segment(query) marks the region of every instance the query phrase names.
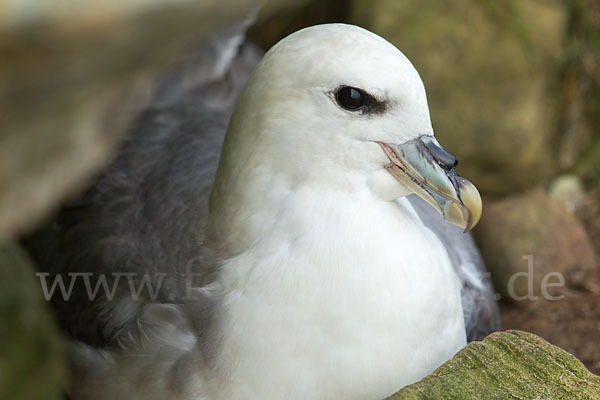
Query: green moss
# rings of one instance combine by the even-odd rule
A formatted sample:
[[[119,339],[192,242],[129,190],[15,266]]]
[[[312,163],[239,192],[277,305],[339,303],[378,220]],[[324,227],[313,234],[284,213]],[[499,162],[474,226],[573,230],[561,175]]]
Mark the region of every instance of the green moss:
[[[0,399],[22,400],[45,399],[61,399],[61,385],[65,376],[65,367],[58,332],[50,315],[48,307],[42,298],[39,283],[29,261],[20,248],[12,244],[0,246],[0,344]]]
[[[600,398],[600,377],[589,372],[579,360],[563,350],[530,333],[518,331],[508,331],[491,334],[482,342],[473,342],[429,376],[418,382],[403,389],[389,399],[407,400],[416,399],[567,399],[572,400],[583,399],[596,400]]]

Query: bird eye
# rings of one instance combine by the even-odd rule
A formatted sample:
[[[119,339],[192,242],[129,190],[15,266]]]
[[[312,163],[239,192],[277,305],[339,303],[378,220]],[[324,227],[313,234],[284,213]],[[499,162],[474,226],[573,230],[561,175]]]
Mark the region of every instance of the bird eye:
[[[340,106],[347,110],[354,111],[359,109],[366,105],[366,100],[361,90],[348,86],[344,86],[337,90],[335,94],[336,100]]]

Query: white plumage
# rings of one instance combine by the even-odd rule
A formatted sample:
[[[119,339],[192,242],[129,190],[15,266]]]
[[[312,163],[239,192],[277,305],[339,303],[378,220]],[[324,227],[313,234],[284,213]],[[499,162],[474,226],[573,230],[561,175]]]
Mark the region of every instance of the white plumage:
[[[274,46],[259,64],[240,97],[230,121],[205,220],[202,246],[217,260],[217,271],[210,280],[192,288],[197,299],[178,302],[148,302],[133,306],[129,297],[119,297],[110,305],[101,305],[114,342],[99,350],[79,341],[70,347],[75,378],[70,394],[73,399],[168,399],[187,400],[214,399],[381,399],[430,373],[467,344],[461,291],[464,286],[441,238],[425,225],[406,196],[415,190],[389,172],[390,162],[380,143],[399,145],[433,135],[424,87],[415,69],[402,53],[380,37],[355,26],[333,24],[308,28],[293,34]],[[335,92],[345,86],[359,88],[377,100],[377,108],[354,111],[341,108]],[[455,183],[452,196],[461,204],[462,183]],[[131,320],[129,324],[109,322]]]

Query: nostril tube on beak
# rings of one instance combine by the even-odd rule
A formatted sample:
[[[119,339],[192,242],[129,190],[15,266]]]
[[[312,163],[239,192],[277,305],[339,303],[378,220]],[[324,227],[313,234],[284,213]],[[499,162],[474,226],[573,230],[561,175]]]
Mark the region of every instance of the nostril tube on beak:
[[[434,137],[425,135],[420,137],[420,139],[425,146],[433,157],[438,162],[441,167],[447,170],[450,170],[454,168],[458,165],[458,161],[456,157],[443,148],[437,141]]]

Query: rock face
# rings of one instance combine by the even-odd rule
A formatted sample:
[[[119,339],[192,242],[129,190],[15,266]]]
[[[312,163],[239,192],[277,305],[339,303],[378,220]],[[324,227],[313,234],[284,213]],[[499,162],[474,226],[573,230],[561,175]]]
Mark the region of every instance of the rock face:
[[[66,376],[58,332],[51,317],[48,305],[42,298],[39,282],[29,261],[19,247],[13,244],[0,245],[0,399],[22,400],[41,399],[58,400],[62,398],[60,387]]]
[[[532,0],[499,2],[486,2],[471,0],[447,2],[432,0],[410,2],[381,0],[370,2],[355,2],[352,17],[353,21],[391,41],[409,57],[421,75],[427,90],[433,124],[438,140],[461,160],[460,173],[472,180],[484,194],[504,194],[520,190],[550,176],[554,172],[557,149],[555,143],[557,131],[554,112],[556,97],[551,82],[555,82],[562,51],[562,35],[566,12],[561,2]]]
[[[184,49],[207,38],[224,27],[245,19],[257,8],[256,2],[248,0],[216,1],[171,1],[131,2],[83,0],[72,4],[54,1],[26,2],[11,0],[0,3],[0,106],[2,113],[0,124],[0,237],[22,232],[32,227],[70,193],[77,189],[109,159],[111,152],[130,123],[148,98],[152,81],[158,72],[179,59]]]
[[[408,386],[390,398],[399,400],[436,399],[541,399],[597,400],[600,396],[600,377],[592,374],[575,357],[532,334],[519,331],[506,331],[492,334],[481,342],[472,342],[432,374],[415,384]]]
[[[564,279],[563,285],[578,286],[597,276],[598,260],[592,243],[580,221],[573,215],[567,212],[561,203],[552,199],[542,190],[538,189],[524,194],[512,196],[505,199],[485,201],[482,218],[474,233],[496,289],[505,298],[516,300],[515,295],[524,300],[523,296],[543,296],[542,285],[545,278],[547,286],[547,293],[554,296],[560,287],[551,285],[560,283],[559,273]]]

